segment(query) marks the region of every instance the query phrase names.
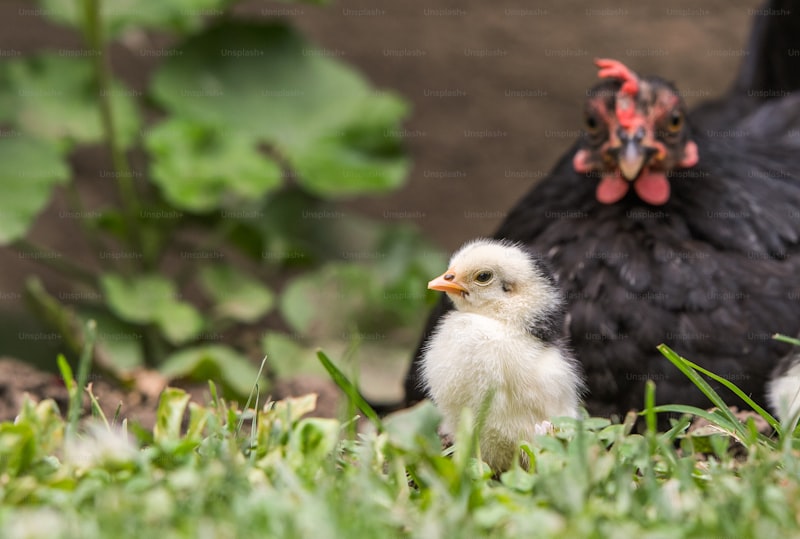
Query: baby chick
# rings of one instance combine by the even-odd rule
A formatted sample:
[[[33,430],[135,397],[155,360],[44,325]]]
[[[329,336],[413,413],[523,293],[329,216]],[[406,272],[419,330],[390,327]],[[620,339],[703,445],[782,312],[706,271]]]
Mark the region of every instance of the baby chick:
[[[767,386],[767,395],[771,406],[777,412],[777,416],[783,423],[794,419],[800,412],[800,354],[794,351],[782,359],[773,373],[772,379]]]
[[[507,242],[481,239],[466,244],[451,257],[448,271],[428,283],[428,288],[445,292],[457,308],[442,318],[424,351],[422,367],[423,379],[429,395],[442,413],[444,434],[454,436],[463,408],[469,408],[476,414],[485,402],[489,403],[485,423],[479,437],[481,456],[495,472],[509,469],[518,455],[517,444],[547,430],[550,418],[563,416],[578,417],[579,398],[583,385],[579,368],[562,339],[563,300],[553,280],[521,246]],[[523,454],[522,466],[527,467],[527,460]]]

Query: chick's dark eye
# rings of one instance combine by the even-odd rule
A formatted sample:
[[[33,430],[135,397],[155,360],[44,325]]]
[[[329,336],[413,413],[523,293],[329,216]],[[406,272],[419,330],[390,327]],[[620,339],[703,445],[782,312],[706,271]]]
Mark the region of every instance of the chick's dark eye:
[[[481,271],[476,275],[475,280],[479,283],[487,283],[491,280],[493,276],[492,272],[488,271]]]

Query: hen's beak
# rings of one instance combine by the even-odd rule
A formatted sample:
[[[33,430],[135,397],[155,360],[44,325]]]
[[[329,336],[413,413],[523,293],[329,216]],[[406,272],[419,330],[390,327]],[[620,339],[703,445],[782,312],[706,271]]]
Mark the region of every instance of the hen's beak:
[[[612,154],[616,159],[621,174],[623,178],[629,181],[635,180],[639,175],[652,156],[657,153],[657,149],[644,144],[645,134],[645,129],[641,127],[633,132],[627,132],[620,128],[617,134],[621,145],[616,148],[612,149]]]
[[[456,279],[456,274],[452,269],[448,269],[445,273],[428,282],[428,289],[450,293],[467,294],[467,288],[460,282]]]

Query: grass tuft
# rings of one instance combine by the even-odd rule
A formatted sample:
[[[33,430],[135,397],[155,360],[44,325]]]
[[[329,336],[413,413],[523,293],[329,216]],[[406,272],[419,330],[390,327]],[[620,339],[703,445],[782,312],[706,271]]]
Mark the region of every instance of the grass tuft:
[[[750,428],[739,420],[730,410],[728,405],[718,393],[703,379],[702,374],[720,383],[739,397],[769,423],[771,427],[781,434],[782,430],[779,422],[763,408],[753,401],[733,383],[719,376],[680,356],[667,346],[663,344],[658,347],[659,351],[689,379],[710,401],[716,409],[712,413],[691,406],[677,405],[658,406],[656,412],[689,413],[703,418],[727,432],[744,445],[749,446],[757,442],[771,443],[766,437],[760,434],[754,436]]]
[[[317,355],[318,359],[329,374],[334,382],[346,395],[350,403],[354,406],[381,432],[385,431],[382,421],[375,411],[363,397],[355,386],[322,350],[318,350]]]
[[[69,401],[67,414],[68,420],[66,428],[68,438],[75,435],[82,410],[82,395],[88,379],[96,337],[96,323],[93,319],[86,323],[85,339],[78,366],[77,381],[73,377],[73,372],[63,354],[57,357],[57,364],[61,375],[69,394]]]
[[[752,421],[741,423],[706,381],[707,372],[663,346],[666,358],[695,382],[717,408],[710,410],[678,405],[656,405],[656,386],[647,384],[643,416],[647,427],[643,436],[634,432],[637,414],[628,414],[621,425],[605,419],[558,420],[555,432],[521,444],[531,463],[528,471],[517,465],[497,477],[480,460],[476,436],[486,409],[465,413],[456,438],[465,442],[443,451],[437,429],[441,416],[428,401],[380,420],[351,382],[322,351],[318,358],[357,410],[377,426],[351,437],[348,426],[353,421],[304,417],[314,404],[313,395],[259,405],[258,385],[243,412],[222,400],[211,383],[209,404],[190,403],[186,392],[170,387],[161,395],[154,432],[133,424],[117,429],[94,428],[81,437],[65,436],[71,418],[63,419],[52,401],[25,401],[15,422],[0,423],[0,537],[136,538],[145,535],[175,538],[206,537],[536,537],[795,537],[800,509],[800,466],[790,431],[784,430],[782,446],[758,434]],[[687,431],[692,417],[706,418],[714,428],[703,434]],[[65,360],[58,361],[72,398],[79,387]],[[658,433],[658,413],[681,414],[668,431]],[[740,440],[747,449],[745,457],[730,437]],[[250,432],[241,432],[245,413]]]

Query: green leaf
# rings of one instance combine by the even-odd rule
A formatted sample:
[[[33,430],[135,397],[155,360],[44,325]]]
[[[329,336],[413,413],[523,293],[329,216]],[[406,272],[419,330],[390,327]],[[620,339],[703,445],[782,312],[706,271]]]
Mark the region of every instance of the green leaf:
[[[429,400],[425,400],[410,408],[396,412],[384,418],[383,424],[391,442],[398,447],[409,451],[413,451],[421,447],[430,452],[438,455],[441,451],[441,440],[437,430],[441,420],[441,415],[435,405]]]
[[[166,359],[159,369],[162,374],[169,379],[186,378],[198,381],[214,380],[219,381],[228,392],[240,397],[248,396],[253,385],[258,379],[258,370],[248,359],[229,347],[221,345],[209,345],[185,349],[175,353]],[[266,387],[262,382],[261,389]]]
[[[100,113],[98,91],[94,80],[93,67],[90,59],[83,57],[74,57],[46,53],[30,58],[13,60],[3,65],[0,71],[0,92],[6,92],[0,101],[10,103],[14,110],[14,124],[26,132],[62,145],[66,143],[97,143],[104,140]],[[118,139],[125,146],[130,146],[134,141],[139,129],[140,121],[134,99],[135,93],[117,81],[112,81],[110,97]]]
[[[110,308],[114,313],[125,321],[141,324],[155,323],[171,343],[178,344],[196,338],[203,330],[203,320],[199,313],[190,304],[176,300],[177,292],[174,284],[163,277],[155,275],[144,275],[129,279],[113,274],[106,274],[101,277],[100,283]]]
[[[339,422],[333,419],[317,418],[302,418],[293,430],[291,440],[291,446],[302,455],[305,460],[313,462],[326,458],[334,449],[339,438],[340,430]]]
[[[200,273],[200,281],[204,290],[215,302],[214,311],[217,316],[244,322],[254,322],[271,310],[274,304],[274,296],[270,290],[259,282],[231,267],[232,266],[205,266]]]
[[[341,258],[343,253],[366,250],[377,241],[382,229],[376,223],[308,193],[297,187],[289,187],[272,194],[253,211],[229,212],[225,217],[232,225],[231,241],[254,258],[272,265],[285,266],[309,266],[331,258]]]
[[[106,356],[122,371],[130,371],[143,365],[145,361],[143,346],[143,335],[141,331],[137,331],[136,327],[122,321],[105,310],[82,307],[77,310],[84,323],[91,319],[97,320],[97,347],[104,349]]]
[[[54,186],[65,183],[69,179],[70,173],[67,165],[53,144],[24,136],[0,138],[0,183],[3,193],[0,197],[0,245],[5,245],[25,236],[36,217],[48,203]]]
[[[109,305],[114,312],[123,319],[132,322],[142,324],[154,322],[163,307],[175,302],[177,293],[175,285],[170,281],[158,275],[141,276],[130,279],[114,274],[106,274],[101,277],[100,283]]]
[[[146,29],[180,32],[190,32],[201,27],[206,16],[221,15],[229,0],[116,0],[104,3],[100,18],[103,22],[103,34],[108,40],[127,32],[140,32]],[[54,22],[79,29],[83,28],[83,2],[72,0],[40,0],[45,16]]]
[[[398,123],[408,111],[402,100],[389,94],[377,95],[356,71],[314,47],[284,23],[250,24],[231,23],[221,24],[191,38],[179,47],[184,54],[167,59],[155,75],[152,88],[155,99],[175,114],[229,133],[247,134],[272,146],[297,169],[299,182],[308,189],[323,196],[346,195],[390,189],[400,184],[409,169],[400,147]]]
[[[266,415],[281,419],[286,419],[290,424],[294,424],[305,415],[314,412],[317,406],[317,395],[313,393],[308,394],[296,397],[288,397],[272,403],[270,412]]]
[[[25,424],[1,423],[0,428],[0,473],[13,477],[25,471],[30,465],[37,452],[37,444],[31,425]]]
[[[304,336],[341,335],[348,330],[353,319],[360,313],[364,312],[369,302],[369,297],[374,294],[374,279],[368,268],[354,264],[328,264],[317,272],[311,272],[301,275],[289,283],[280,299],[280,312],[292,330]],[[335,312],[337,316],[330,316]]]
[[[39,459],[61,449],[64,440],[65,428],[65,423],[57,404],[51,399],[44,399],[37,403],[27,393],[23,398],[17,417],[13,423],[20,425],[24,425],[31,428],[36,439],[36,448],[33,457]]]
[[[326,241],[333,221],[329,219],[310,219],[309,215],[326,215],[319,212],[321,203],[318,198],[312,196],[295,187],[288,187],[274,193],[261,203],[253,214],[235,213],[228,219],[232,229],[229,235],[230,241],[254,259],[262,260],[271,265],[310,265],[319,257],[318,252],[330,243]],[[328,215],[336,215],[331,210]]]
[[[419,317],[419,313],[425,310],[439,298],[436,292],[427,289],[427,283],[432,277],[441,273],[447,264],[447,258],[440,250],[434,247],[417,230],[407,226],[386,226],[379,239],[376,251],[381,253],[381,257],[376,258],[373,273],[378,281],[382,292],[378,298],[387,314],[389,325],[405,327],[421,331],[424,320]]]
[[[391,285],[402,284],[411,276],[417,278],[415,285],[426,285],[432,275],[436,275],[442,272],[448,261],[446,255],[439,249],[435,247],[415,228],[408,226],[397,225],[385,227],[378,239],[378,245],[377,250],[383,254],[375,260],[384,282]],[[418,290],[417,296],[424,296],[425,286],[423,286],[420,294]]]
[[[325,375],[327,372],[318,361],[314,350],[303,346],[290,336],[276,332],[268,332],[262,340],[262,349],[267,357],[267,363],[272,373],[279,378],[288,378],[302,374]]]
[[[203,407],[193,402],[189,404],[189,410],[190,414],[189,423],[186,434],[186,438],[201,441],[203,433],[209,423],[209,419],[212,415],[212,412],[209,408]]]
[[[202,317],[194,307],[187,303],[174,302],[163,306],[156,315],[155,321],[161,331],[168,341],[176,345],[187,342],[199,336],[203,329],[204,325],[204,321]]]
[[[290,163],[297,172],[299,182],[311,192],[327,197],[358,195],[364,193],[379,192],[394,189],[402,185],[411,166],[407,160],[394,157],[376,157],[350,144],[340,136],[332,135],[319,140],[307,147],[289,150],[288,154]]]
[[[403,233],[379,236],[377,246],[341,251],[338,256],[349,261],[328,263],[317,270],[300,275],[286,286],[280,300],[280,312],[293,331],[305,337],[320,337],[341,336],[352,330],[354,323],[360,331],[383,332],[390,328],[415,328],[425,321],[419,317],[419,312],[425,309],[427,294],[426,283],[445,267],[446,261],[443,256],[420,239],[418,233],[407,230]],[[334,311],[338,316],[329,316]]]
[[[320,350],[317,353],[317,357],[338,387],[346,394],[348,398],[381,433],[384,429],[382,422],[374,410],[360,394],[357,387],[345,376],[325,353]]]
[[[180,119],[170,119],[153,128],[146,136],[145,144],[152,156],[151,167],[152,179],[162,190],[166,198],[177,207],[195,212],[206,212],[219,208],[235,208],[244,201],[259,200],[282,183],[282,172],[280,166],[274,161],[259,153],[256,140],[252,137],[234,132],[223,132],[196,122]]]
[[[337,132],[320,138],[311,145],[289,149],[288,155],[290,163],[298,173],[300,183],[310,191],[328,197],[347,195],[394,189],[400,186],[409,172],[410,162],[403,158],[400,129],[391,126],[407,114],[407,107],[404,102],[392,95],[385,93],[366,97],[352,118],[350,123]]]
[[[168,441],[179,441],[181,438],[181,428],[185,412],[191,396],[183,390],[178,388],[167,388],[161,394],[157,410],[156,421],[153,432],[155,441],[161,443]]]
[[[152,88],[155,98],[172,112],[187,118],[275,141],[281,148],[305,145],[322,133],[329,133],[349,122],[362,100],[369,94],[369,88],[358,73],[337,61],[318,54],[295,30],[283,23],[247,24],[233,22],[218,25],[190,38],[179,47],[184,54],[167,59],[155,74]]]

